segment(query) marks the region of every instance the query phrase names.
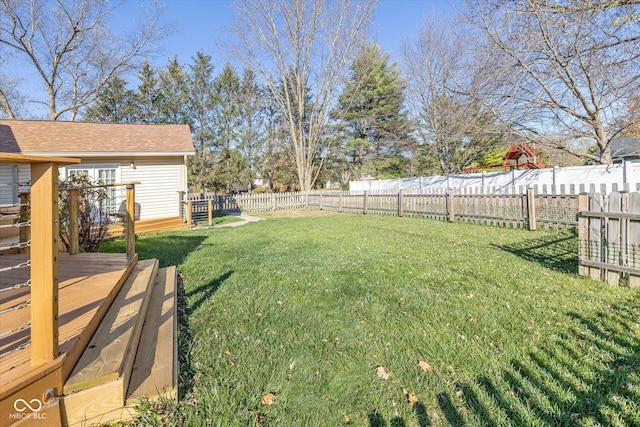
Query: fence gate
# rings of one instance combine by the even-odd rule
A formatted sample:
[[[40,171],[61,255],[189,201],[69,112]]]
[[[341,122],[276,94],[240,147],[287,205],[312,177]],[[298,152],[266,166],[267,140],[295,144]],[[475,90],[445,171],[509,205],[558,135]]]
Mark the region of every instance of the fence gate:
[[[640,287],[640,192],[626,193],[614,192],[605,197],[601,193],[583,194],[579,195],[579,238],[580,242],[579,257],[579,274],[591,277],[596,280],[603,280],[613,285],[619,285],[621,277],[628,276],[630,287]]]

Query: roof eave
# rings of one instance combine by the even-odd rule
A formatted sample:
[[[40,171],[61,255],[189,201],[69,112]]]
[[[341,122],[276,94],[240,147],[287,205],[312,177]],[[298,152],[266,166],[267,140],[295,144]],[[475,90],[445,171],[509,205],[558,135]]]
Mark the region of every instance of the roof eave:
[[[195,154],[195,151],[173,152],[168,152],[163,152],[36,152],[31,153],[29,152],[24,152],[20,154],[60,157],[128,157],[181,157]]]

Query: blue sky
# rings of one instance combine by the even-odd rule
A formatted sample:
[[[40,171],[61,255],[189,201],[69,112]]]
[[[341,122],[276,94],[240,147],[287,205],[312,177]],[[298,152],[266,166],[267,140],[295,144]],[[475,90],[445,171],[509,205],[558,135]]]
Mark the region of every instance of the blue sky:
[[[227,61],[239,70],[244,66],[232,57],[228,57],[219,46],[224,39],[229,37],[223,28],[233,26],[235,19],[235,14],[231,7],[232,0],[159,0],[166,8],[161,25],[170,25],[175,29],[158,43],[158,52],[150,61],[153,66],[163,67],[176,55],[180,64],[192,63],[191,58],[200,50],[211,57],[215,67],[214,74],[220,72]],[[376,8],[370,35],[373,41],[380,45],[383,51],[391,53],[392,61],[400,62],[400,51],[404,38],[416,36],[426,16],[434,16],[446,19],[453,16],[455,7],[459,6],[463,0],[381,0]],[[144,16],[145,10],[152,0],[125,0],[118,12],[113,31],[126,33],[134,29]],[[30,65],[21,72],[22,80],[20,87],[31,96],[46,100],[46,94],[34,70]],[[37,118],[46,118],[47,112],[33,104],[29,103],[24,106],[26,116]],[[135,77],[127,80],[136,87]],[[13,67],[21,67],[19,61],[12,64]]]
[[[165,0],[166,10],[162,23],[173,25],[177,31],[160,42],[161,52],[152,62],[157,66],[164,66],[175,54],[181,64],[191,62],[191,58],[199,49],[211,56],[214,64],[219,71],[227,60],[238,67],[233,58],[226,57],[223,51],[216,46],[226,37],[223,29],[233,25],[235,19],[230,0]],[[460,5],[461,0],[382,0],[376,8],[371,37],[380,45],[383,51],[390,53],[395,61],[399,60],[400,48],[405,37],[416,35],[423,21],[426,16],[434,15],[445,18],[452,17],[455,6]],[[125,7],[127,13],[140,13],[139,3],[129,0]]]

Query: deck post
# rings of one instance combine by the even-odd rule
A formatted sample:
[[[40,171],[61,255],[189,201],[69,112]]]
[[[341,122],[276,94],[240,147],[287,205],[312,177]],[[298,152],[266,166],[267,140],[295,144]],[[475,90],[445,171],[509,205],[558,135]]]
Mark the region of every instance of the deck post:
[[[187,222],[188,226],[191,227],[192,225],[192,212],[193,204],[192,200],[188,200],[187,205],[187,216],[186,214]]]
[[[537,223],[535,207],[535,191],[533,186],[529,186],[527,189],[527,207],[528,215],[529,231],[535,231],[537,227]]]
[[[28,205],[30,198],[30,193],[26,192],[20,194],[20,209],[19,218],[20,222],[24,222],[28,221],[29,217],[29,209]],[[19,235],[20,237],[20,243],[27,243],[30,239],[30,227],[20,227]],[[22,247],[19,249],[19,253],[29,253],[30,251],[29,247],[23,248]]]
[[[79,239],[78,210],[78,206],[79,190],[75,188],[69,190],[69,255],[76,255],[79,251]]]
[[[31,205],[31,234],[32,238],[31,253],[31,365],[36,366],[51,362],[58,354],[58,234],[59,230],[58,221],[58,166],[54,162],[31,163],[32,196]]]
[[[126,188],[126,253],[129,255],[135,255],[135,184],[127,184],[125,188]]]

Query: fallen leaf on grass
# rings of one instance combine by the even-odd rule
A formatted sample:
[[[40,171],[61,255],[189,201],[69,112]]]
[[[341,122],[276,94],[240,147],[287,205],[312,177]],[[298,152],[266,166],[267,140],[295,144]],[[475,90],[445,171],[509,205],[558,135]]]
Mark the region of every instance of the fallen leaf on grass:
[[[274,400],[278,397],[276,395],[272,393],[268,393],[262,397],[262,403],[269,406],[273,404]]]
[[[391,373],[387,373],[384,367],[380,366],[379,365],[376,369],[376,375],[380,378],[386,380],[390,378]]]
[[[346,413],[343,413],[343,416],[345,424],[351,424],[351,421],[349,417]]]
[[[418,402],[418,398],[417,397],[414,393],[410,393],[408,397],[408,403],[410,407],[412,407]]]
[[[264,415],[260,414],[258,414],[256,418],[255,426],[258,427],[260,427],[266,418]]]
[[[430,364],[424,361],[420,361],[419,360],[418,365],[424,372],[428,372],[431,371],[432,368],[431,368]]]

